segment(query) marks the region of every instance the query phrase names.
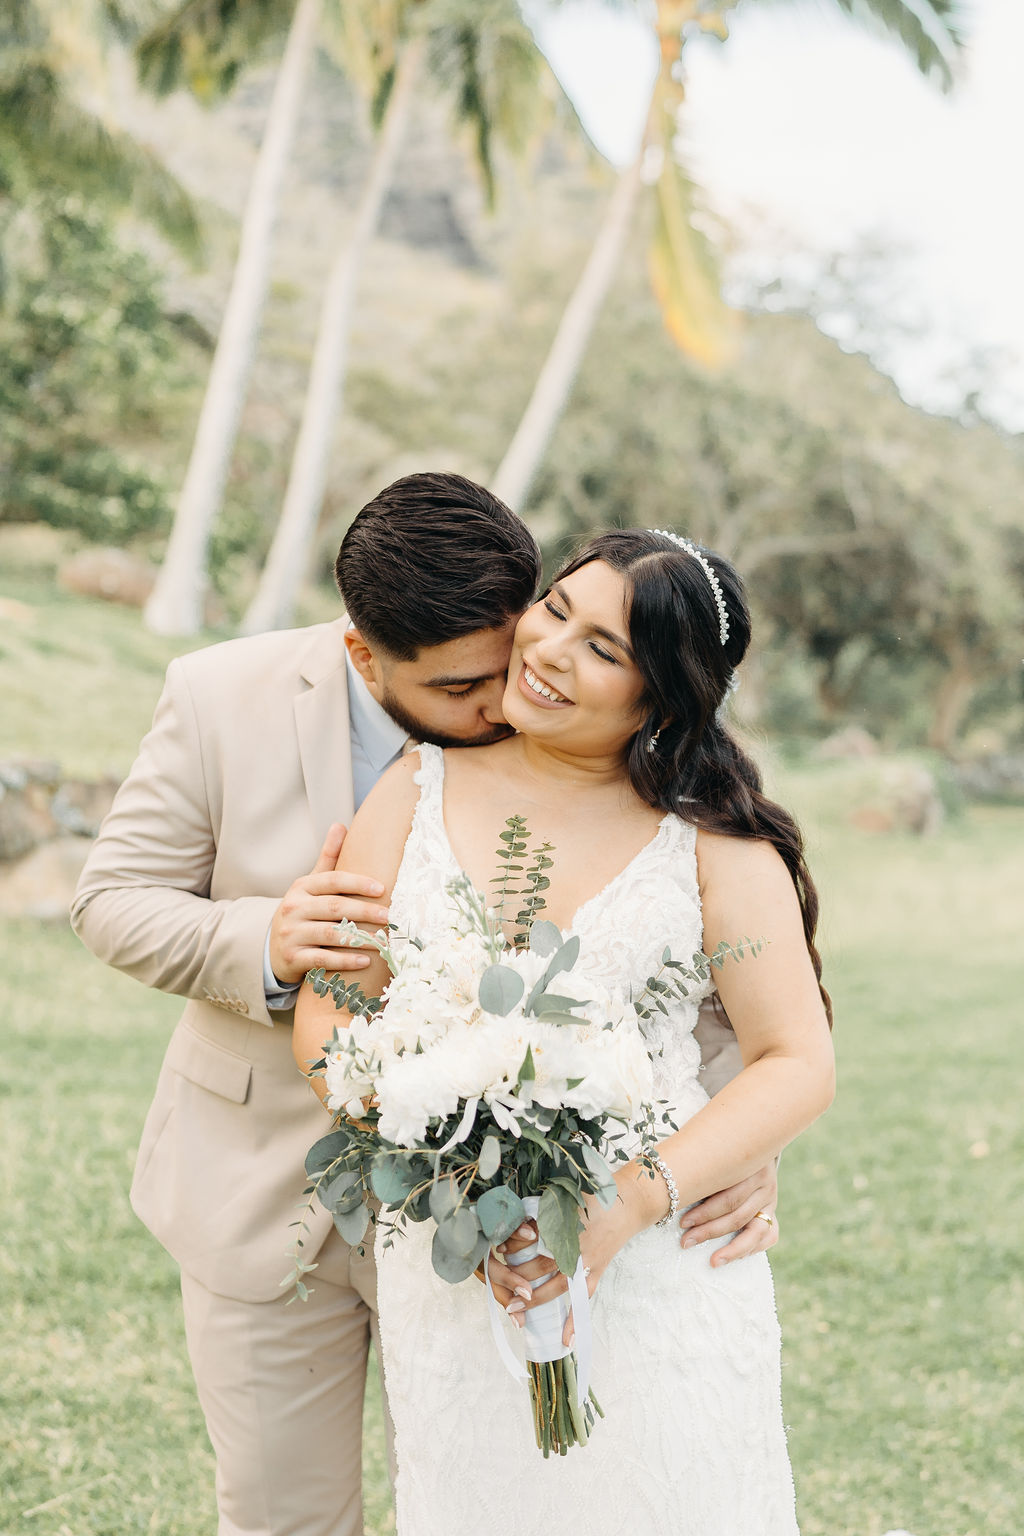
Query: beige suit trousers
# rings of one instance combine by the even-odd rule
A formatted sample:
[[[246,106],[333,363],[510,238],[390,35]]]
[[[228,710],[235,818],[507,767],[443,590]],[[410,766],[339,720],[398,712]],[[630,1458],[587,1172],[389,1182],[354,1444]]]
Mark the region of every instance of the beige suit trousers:
[[[183,1272],[181,1279],[187,1346],[217,1465],[218,1536],[363,1536],[361,1488],[363,1400],[370,1338],[378,1348],[375,1269],[371,1250],[362,1257],[334,1235],[324,1245],[324,1259],[331,1259],[331,1282],[311,1275],[308,1301],[248,1302],[216,1294]],[[393,1453],[386,1405],[389,1458]],[[340,1261],[348,1255],[347,1276]]]

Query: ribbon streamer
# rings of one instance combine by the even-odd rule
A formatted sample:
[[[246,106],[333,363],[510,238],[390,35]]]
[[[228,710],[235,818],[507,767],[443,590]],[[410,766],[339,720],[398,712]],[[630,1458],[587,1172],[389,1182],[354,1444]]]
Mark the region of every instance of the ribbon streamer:
[[[560,1359],[573,1352],[573,1347],[562,1344],[562,1330],[571,1310],[575,1326],[574,1346],[577,1365],[577,1403],[582,1406],[589,1390],[593,1350],[590,1303],[583,1263],[580,1257],[575,1272],[568,1280],[568,1291],[524,1314],[524,1333],[528,1359],[536,1362]],[[494,1294],[489,1267],[491,1253],[488,1249],[484,1264],[490,1322],[499,1357],[516,1380],[526,1379],[527,1373],[522,1363],[511,1348],[501,1321],[502,1311]],[[538,1256],[552,1257],[549,1250],[539,1241],[506,1257],[511,1267],[516,1267]],[[529,1282],[532,1291],[546,1283],[550,1275]]]

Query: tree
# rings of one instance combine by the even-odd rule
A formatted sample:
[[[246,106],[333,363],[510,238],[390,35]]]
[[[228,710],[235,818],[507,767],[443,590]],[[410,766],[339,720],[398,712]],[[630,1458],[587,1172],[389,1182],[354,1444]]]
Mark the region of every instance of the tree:
[[[96,206],[131,210],[161,230],[165,237],[194,258],[201,249],[196,211],[179,183],[150,151],[106,121],[89,102],[103,70],[103,45],[113,30],[123,38],[129,23],[117,0],[95,0],[58,20],[56,8],[34,0],[8,0],[0,17],[0,218],[6,219],[38,193],[81,196]]]
[[[621,176],[576,289],[571,296],[520,423],[491,482],[495,493],[515,507],[521,507],[571,392],[583,353],[614,277],[623,246],[633,220],[641,186],[651,186],[654,232],[649,254],[650,275],[670,335],[686,353],[710,366],[723,362],[730,354],[735,321],[721,302],[708,250],[693,224],[694,191],[679,162],[674,143],[685,96],[682,68],[688,38],[707,30],[727,39],[727,16],[738,0],[656,0],[654,16],[660,59],[641,147],[635,163]],[[953,61],[961,41],[960,0],[834,0],[851,18],[879,25],[902,41],[923,73],[950,87]]]
[[[17,219],[6,255],[7,284],[0,310],[0,414],[5,451],[0,457],[0,522],[41,522],[75,530],[90,539],[116,544],[165,528],[170,516],[164,487],[145,464],[116,446],[133,428],[152,428],[159,401],[180,375],[181,338],[175,319],[164,313],[156,271],[145,256],[118,244],[109,217],[77,195],[41,197]]]
[[[243,14],[242,41],[231,25],[236,9],[233,0],[210,0],[204,5],[188,0],[141,41],[138,53],[141,77],[164,92],[186,78],[200,94],[227,88],[241,67],[241,43],[249,48],[288,25],[287,40],[243,217],[239,250],[193,445],[162,568],[144,612],[147,626],[160,634],[191,634],[200,628],[206,577],[206,555],[212,523],[220,507],[251,372],[268,282],[273,232],[320,13],[320,0],[264,0]]]
[[[396,16],[398,35],[381,37],[357,27],[357,7],[349,10],[345,55],[358,82],[379,103],[386,100],[372,166],[347,243],[340,249],[329,277],[298,436],[282,510],[259,585],[242,625],[248,634],[290,623],[321,511],[332,437],[341,406],[351,323],[359,278],[396,165],[414,92],[425,63],[440,90],[454,102],[456,122],[469,125],[489,204],[495,197],[493,138],[521,146],[537,116],[538,83],[543,61],[512,0],[435,0],[429,5],[410,7]]]

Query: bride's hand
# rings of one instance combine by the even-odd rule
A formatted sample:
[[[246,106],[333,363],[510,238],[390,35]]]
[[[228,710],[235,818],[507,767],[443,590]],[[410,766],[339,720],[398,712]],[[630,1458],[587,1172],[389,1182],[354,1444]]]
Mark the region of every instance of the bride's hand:
[[[662,1214],[654,1205],[657,1197],[651,1194],[651,1181],[638,1174],[634,1165],[616,1173],[619,1197],[610,1209],[603,1208],[594,1196],[587,1198],[583,1230],[580,1236],[580,1252],[586,1274],[588,1293],[592,1297],[607,1266],[623,1246]],[[553,1299],[567,1289],[568,1278],[555,1268],[550,1258],[536,1258],[516,1270],[510,1270],[491,1259],[491,1275],[496,1297],[516,1325],[521,1327],[524,1312]],[[528,1287],[515,1291],[516,1280],[535,1279],[546,1273],[551,1276],[546,1283],[539,1285],[527,1296]],[[504,1246],[513,1251],[536,1239],[521,1236],[523,1228]],[[574,1331],[571,1315],[566,1325],[564,1343],[570,1344]]]

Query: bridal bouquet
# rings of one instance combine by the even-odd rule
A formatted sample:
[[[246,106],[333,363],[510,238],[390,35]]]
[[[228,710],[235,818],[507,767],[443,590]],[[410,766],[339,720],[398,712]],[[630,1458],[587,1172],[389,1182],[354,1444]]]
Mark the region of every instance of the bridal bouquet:
[[[531,1218],[539,1231],[539,1246],[508,1257],[514,1263],[543,1252],[570,1279],[568,1294],[525,1312],[526,1371],[509,1349],[488,1278],[487,1289],[496,1343],[510,1369],[528,1377],[537,1442],[545,1456],[586,1442],[599,1406],[589,1388],[589,1306],[579,1247],[580,1215],[590,1194],[607,1207],[617,1198],[611,1163],[628,1155],[614,1149],[628,1127],[640,1134],[645,1153],[673,1123],[653,1099],[652,1064],[643,1028],[669,996],[684,996],[731,947],[680,964],[665,950],[661,968],[637,998],[610,990],[580,962],[580,941],[539,918],[552,850],[545,844],[534,854],[523,891],[509,888],[528,843],[524,821],[511,817],[502,835],[500,892],[492,908],[463,875],[447,884],[457,918],[443,939],[427,942],[390,932],[369,937],[349,924],[340,925],[347,943],[375,947],[393,975],[381,998],[367,998],[358,986],[318,969],[308,975],[317,993],[351,1014],[349,1027],[336,1028],[313,1072],[323,1076],[336,1127],[312,1148],[306,1160],[310,1198],[319,1197],[348,1243],[362,1242],[371,1218],[370,1195],[384,1206],[389,1242],[406,1223],[433,1220],[432,1267],[445,1282],[460,1283],[486,1262],[490,1251]],[[502,913],[510,894],[523,900],[512,939],[503,932]],[[574,1313],[577,1356],[561,1343],[570,1306]],[[307,1295],[299,1234],[294,1280],[299,1297]]]

